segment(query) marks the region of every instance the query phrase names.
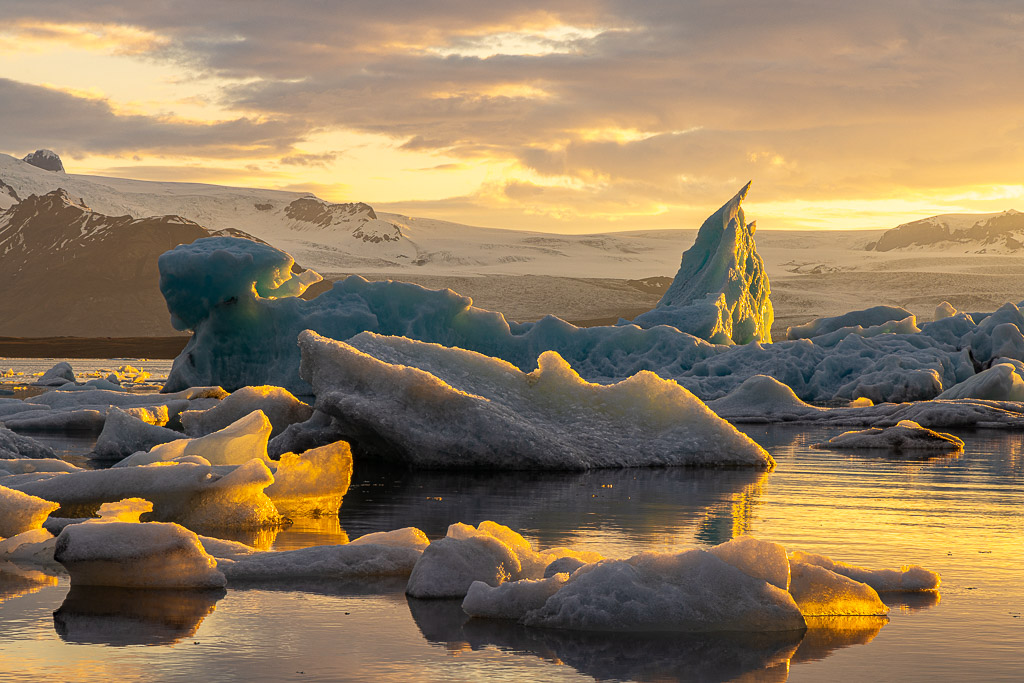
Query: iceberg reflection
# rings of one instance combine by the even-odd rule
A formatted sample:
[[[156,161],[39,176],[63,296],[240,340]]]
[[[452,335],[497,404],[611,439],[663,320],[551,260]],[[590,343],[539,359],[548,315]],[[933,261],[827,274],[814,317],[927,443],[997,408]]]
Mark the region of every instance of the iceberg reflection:
[[[226,590],[137,589],[85,586],[72,586],[63,603],[53,614],[54,629],[62,640],[70,643],[101,644],[116,646],[135,645],[162,645],[171,644],[194,635],[205,617],[212,613],[218,600],[226,595]]]

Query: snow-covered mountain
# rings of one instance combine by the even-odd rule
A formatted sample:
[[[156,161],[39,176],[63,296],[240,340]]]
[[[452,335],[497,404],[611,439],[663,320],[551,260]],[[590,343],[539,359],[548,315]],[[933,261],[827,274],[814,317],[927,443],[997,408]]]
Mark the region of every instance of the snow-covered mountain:
[[[51,172],[0,153],[0,210],[32,194],[41,195],[60,188],[73,200],[108,216],[126,215],[136,217],[176,214],[212,230],[242,230],[292,254],[298,262],[326,273],[397,273],[486,275],[493,274],[631,278],[673,274],[678,267],[680,254],[691,242],[696,230],[666,230],[584,235],[556,235],[536,232],[475,227],[444,221],[377,212],[366,203],[331,203],[305,193],[174,182],[155,182]]]
[[[167,335],[174,334],[158,284],[157,257],[166,250],[211,234],[204,227],[175,215],[134,219],[130,216],[111,217],[94,211],[71,198],[63,189],[41,195],[31,195],[0,214],[0,336],[106,336]]]
[[[867,250],[882,251],[912,247],[926,247],[958,250],[967,253],[1012,253],[1024,251],[1024,213],[1011,209],[1000,213],[982,214],[945,214],[903,224],[885,232],[877,241],[868,245]]]

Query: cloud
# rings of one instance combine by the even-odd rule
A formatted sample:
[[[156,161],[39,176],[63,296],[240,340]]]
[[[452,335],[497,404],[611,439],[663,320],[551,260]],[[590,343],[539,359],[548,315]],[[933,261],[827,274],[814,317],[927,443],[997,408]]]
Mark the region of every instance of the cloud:
[[[224,158],[234,158],[285,153],[303,135],[303,126],[293,121],[242,117],[227,122],[205,123],[138,115],[119,115],[103,100],[0,78],[0,114],[4,123],[0,128],[0,148],[15,149],[46,147],[64,150],[71,155],[88,153],[101,154],[173,153]]]
[[[60,17],[67,24],[130,26],[149,58],[171,61],[202,73],[240,80],[222,91],[220,104],[239,114],[232,122],[200,125],[114,114],[103,101],[91,102],[0,81],[5,123],[0,145],[18,149],[63,143],[94,152],[196,150],[211,156],[273,155],[284,165],[317,166],[338,158],[293,150],[294,145],[317,132],[339,130],[386,135],[408,153],[440,152],[457,162],[502,164],[519,175],[470,195],[473,206],[564,215],[588,210],[602,216],[620,202],[623,211],[694,205],[704,196],[729,196],[737,184],[755,177],[758,196],[765,200],[896,195],[945,188],[1017,182],[1024,145],[1024,95],[1016,85],[1024,81],[1024,11],[1017,0],[934,0],[924,12],[919,4],[878,0],[841,4],[797,0],[739,4],[717,0],[601,0],[510,0],[500,3],[454,0],[348,2],[343,13],[332,3],[293,5],[267,0],[237,4],[190,0],[171,4],[110,0],[99,8],[71,0],[9,3],[9,20],[26,26]]]

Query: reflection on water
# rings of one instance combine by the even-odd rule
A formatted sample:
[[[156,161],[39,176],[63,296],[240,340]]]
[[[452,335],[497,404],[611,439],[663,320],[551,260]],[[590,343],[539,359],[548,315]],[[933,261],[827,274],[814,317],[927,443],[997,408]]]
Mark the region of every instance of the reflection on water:
[[[5,680],[188,680],[221,678],[331,680],[590,680],[597,678],[684,680],[747,679],[805,681],[836,680],[1018,680],[1024,661],[1024,619],[1020,615],[1021,558],[1024,554],[1024,433],[986,431],[955,433],[968,443],[961,457],[909,462],[884,457],[811,450],[808,446],[835,435],[839,428],[745,426],[744,430],[774,455],[779,465],[772,473],[663,469],[534,474],[427,473],[358,468],[338,519],[301,520],[258,543],[280,549],[339,542],[370,532],[415,525],[436,539],[453,523],[491,519],[515,528],[540,547],[569,545],[621,558],[646,550],[712,545],[745,533],[864,566],[882,568],[915,562],[942,574],[943,595],[883,593],[890,619],[811,620],[810,629],[794,638],[674,636],[670,639],[575,634],[465,618],[457,601],[424,603],[404,599],[401,583],[290,582],[230,588],[213,613],[190,625],[184,619],[175,647],[113,648],[86,644],[117,642],[100,632],[104,619],[114,619],[107,634],[128,631],[116,621],[132,615],[130,603],[99,620],[72,602],[61,608],[67,584],[42,575],[39,582],[0,572],[0,669]],[[73,648],[55,634],[54,610],[68,614],[66,626]]]
[[[341,524],[351,537],[412,525],[421,529],[431,538],[444,536],[449,525],[458,521],[475,525],[487,519],[512,527],[541,547],[570,546],[595,550],[606,555],[629,555],[634,548],[654,549],[690,544],[695,535],[702,543],[717,544],[747,530],[760,490],[770,474],[764,471],[663,468],[600,470],[585,472],[507,472],[499,473],[398,471],[368,467],[357,467],[340,513]]]
[[[45,587],[55,585],[59,582],[57,576],[34,568],[25,568],[7,561],[0,561],[0,603],[36,592]]]
[[[53,614],[53,627],[63,641],[68,642],[119,646],[132,645],[162,645],[171,644],[194,635],[205,617],[212,613],[216,604],[227,593],[222,589],[205,590],[135,589],[89,586],[72,586],[63,603]]]
[[[460,600],[420,600],[409,598],[410,613],[425,639],[450,651],[473,651],[491,647],[518,654],[532,655],[553,662],[568,665],[583,674],[599,679],[625,679],[671,681],[725,681],[756,671],[758,681],[784,681],[788,678],[789,663],[801,642],[804,632],[671,634],[591,633],[544,629],[528,628],[511,621],[484,619],[469,619],[462,610]]]

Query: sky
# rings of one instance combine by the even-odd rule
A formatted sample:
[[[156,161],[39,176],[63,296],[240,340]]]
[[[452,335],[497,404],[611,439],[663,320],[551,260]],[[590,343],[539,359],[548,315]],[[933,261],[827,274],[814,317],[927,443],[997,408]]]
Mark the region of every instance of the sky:
[[[449,0],[297,1],[0,0],[0,151],[19,157],[40,147],[58,151],[68,172],[308,191],[330,201],[364,201],[381,210],[487,226],[574,233],[653,228],[694,228],[749,180],[754,180],[744,207],[761,229],[885,228],[934,214],[1024,209],[1024,4],[1019,0],[752,1],[714,0]]]

